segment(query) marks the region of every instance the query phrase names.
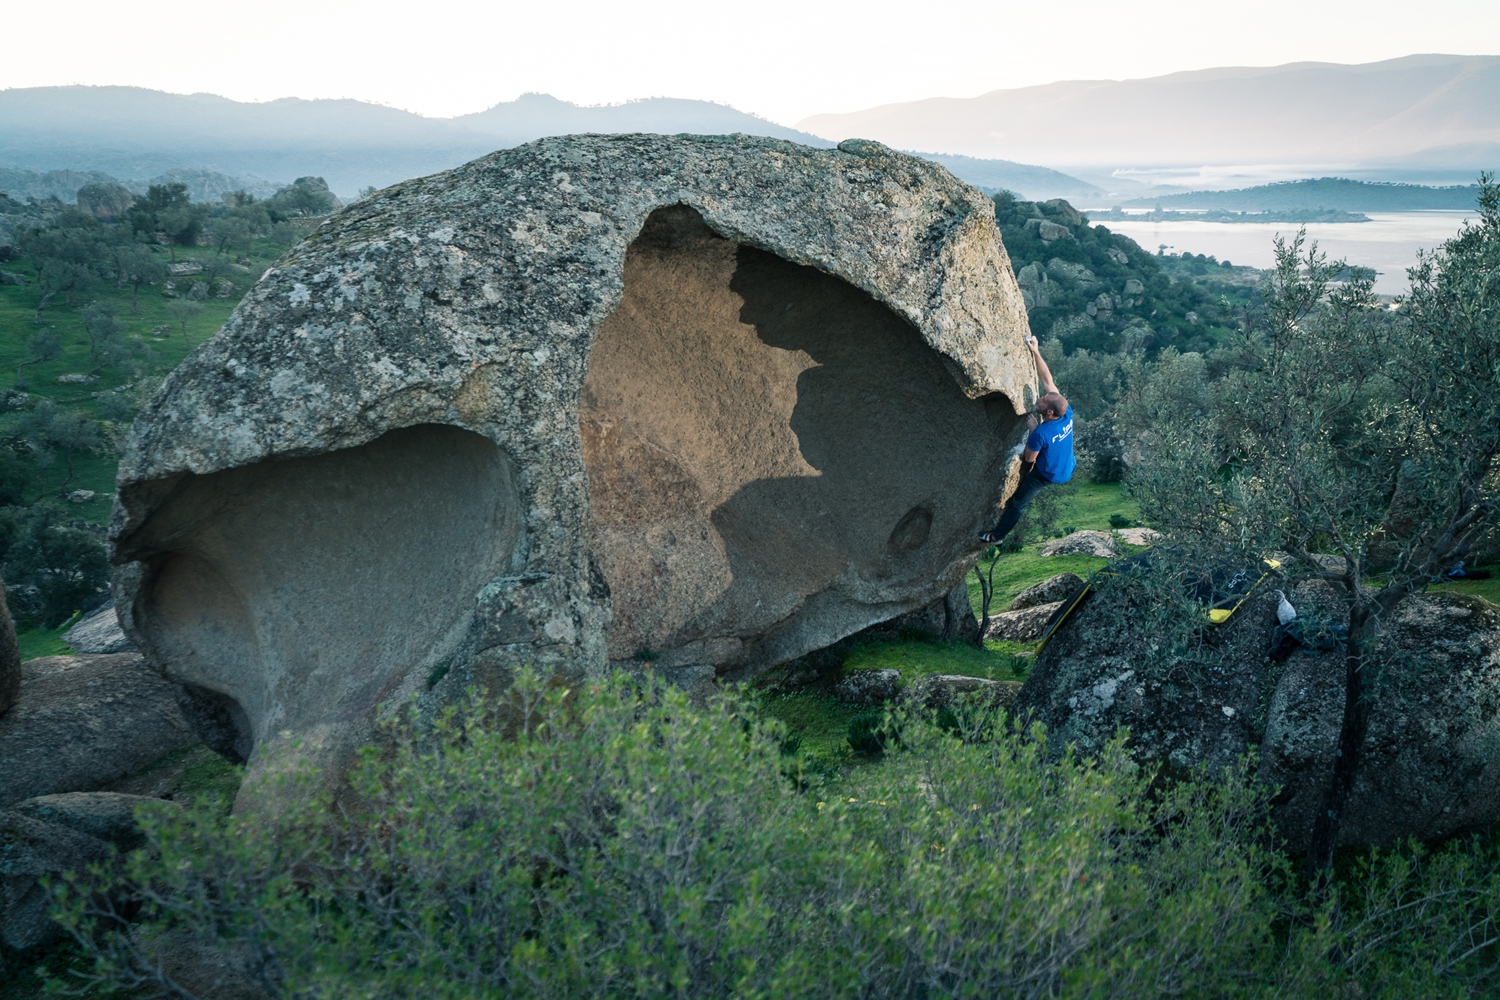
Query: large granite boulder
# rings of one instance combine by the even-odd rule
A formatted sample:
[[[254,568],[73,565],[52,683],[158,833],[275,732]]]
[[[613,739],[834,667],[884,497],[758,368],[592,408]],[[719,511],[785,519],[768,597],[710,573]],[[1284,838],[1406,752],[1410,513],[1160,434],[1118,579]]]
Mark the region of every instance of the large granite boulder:
[[[177,750],[199,742],[181,707],[182,691],[149,667],[137,652],[108,655],[53,656],[24,662],[18,702],[0,719],[0,808],[44,794],[99,790]]]
[[[63,641],[77,653],[104,654],[136,651],[135,644],[124,634],[114,609],[114,601],[110,600],[83,618],[62,635]]]
[[[1041,651],[1014,707],[1049,726],[1057,746],[1073,743],[1086,753],[1096,750],[1120,728],[1126,726],[1135,758],[1183,776],[1201,765],[1222,768],[1253,746],[1261,747],[1261,779],[1279,788],[1274,815],[1281,833],[1294,848],[1306,848],[1330,773],[1343,713],[1343,649],[1297,650],[1281,663],[1269,657],[1276,638],[1278,599],[1265,581],[1224,624],[1204,628],[1192,657],[1174,657],[1161,647],[1159,627],[1139,592],[1123,580],[1092,594],[1064,621]],[[1429,840],[1500,821],[1500,609],[1478,598],[1460,595],[1413,595],[1400,605],[1382,641],[1381,675],[1370,729],[1340,843],[1390,846],[1409,836]],[[1308,629],[1338,625],[1345,617],[1340,600],[1326,583],[1283,586]]]
[[[1005,493],[1034,392],[1025,314],[987,197],[931,163],[858,140],[825,151],[762,138],[627,135],[548,138],[386,190],[340,211],[264,276],[217,335],[182,363],[134,426],[122,461],[112,534],[121,620],[127,633],[166,676],[221,698],[252,749],[251,781],[276,747],[336,771],[371,734],[378,704],[439,703],[470,686],[503,686],[516,663],[586,674],[646,654],[661,669],[704,666],[740,678],[944,597],[976,558],[977,534]]]

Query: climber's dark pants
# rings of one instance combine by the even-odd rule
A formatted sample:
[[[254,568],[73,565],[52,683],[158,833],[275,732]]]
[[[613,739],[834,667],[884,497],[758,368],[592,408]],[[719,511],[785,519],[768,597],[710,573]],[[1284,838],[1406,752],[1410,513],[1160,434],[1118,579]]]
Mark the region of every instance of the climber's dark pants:
[[[999,522],[991,531],[997,540],[1002,539],[1015,527],[1026,507],[1043,488],[1050,484],[1034,467],[1022,476],[1014,492],[1005,504]]]

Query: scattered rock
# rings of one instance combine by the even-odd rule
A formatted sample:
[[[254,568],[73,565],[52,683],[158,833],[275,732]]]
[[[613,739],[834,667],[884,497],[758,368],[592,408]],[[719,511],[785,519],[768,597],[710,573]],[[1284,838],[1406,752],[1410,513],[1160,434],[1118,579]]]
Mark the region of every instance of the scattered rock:
[[[1116,263],[1122,265],[1128,265],[1129,259],[1127,255],[1121,250],[1112,246],[1106,252],[1110,259]]]
[[[220,279],[214,284],[213,288],[215,296],[221,298],[226,298],[231,296],[235,289],[234,283],[226,279]]]
[[[181,261],[183,262],[172,263],[167,265],[167,273],[173,277],[182,277],[189,276],[201,273],[204,269],[202,265],[195,261]]]
[[[67,828],[114,845],[123,852],[136,849],[145,843],[145,836],[136,819],[135,810],[140,805],[161,805],[164,800],[142,796],[101,791],[61,793],[36,797],[14,804],[13,811],[36,820]]]
[[[97,496],[96,492],[91,490],[79,489],[68,494],[67,501],[73,503],[83,503],[91,501]]]
[[[13,622],[10,612],[5,584],[0,580],[0,717],[15,703],[20,689],[22,672],[20,655]]]
[[[206,282],[198,281],[192,284],[187,294],[190,299],[197,300],[205,300],[209,295],[209,286]]]
[[[1085,555],[1110,559],[1118,558],[1121,553],[1116,536],[1106,531],[1081,530],[1047,543],[1039,550],[1039,555],[1045,557],[1060,555]]]
[[[0,270],[0,286],[24,286],[27,282],[23,275],[11,272]]]
[[[1155,544],[1165,538],[1161,533],[1147,527],[1134,527],[1130,528],[1112,529],[1114,534],[1123,542],[1130,545],[1147,546]]]
[[[96,790],[175,751],[198,742],[178,705],[179,687],[160,678],[137,654],[53,656],[23,662],[18,699],[0,721],[0,807],[45,794]]]
[[[80,373],[69,373],[57,377],[55,381],[60,384],[88,384],[97,381],[97,377],[88,374]]]
[[[80,620],[62,636],[63,641],[76,652],[87,654],[110,654],[134,651],[136,647],[122,630],[111,599]]]
[[[1126,281],[1123,290],[1123,295],[1128,297],[1143,294],[1145,289],[1143,283],[1137,279],[1131,278]]]
[[[170,324],[165,324],[154,327],[149,333],[153,337],[165,338],[170,336],[172,332],[172,328]]]
[[[950,706],[961,696],[976,696],[980,703],[1009,708],[1023,685],[1014,681],[999,681],[961,675],[932,674],[916,678],[900,692],[898,703],[907,709],[934,712]]]
[[[1315,564],[1324,572],[1336,574],[1343,574],[1347,572],[1347,560],[1342,556],[1313,553],[1309,556]]]
[[[1094,753],[1121,727],[1128,728],[1134,757],[1185,775],[1197,767],[1224,768],[1254,744],[1261,747],[1261,778],[1283,789],[1272,814],[1292,849],[1305,849],[1328,781],[1342,715],[1344,661],[1338,650],[1309,657],[1297,651],[1284,664],[1269,660],[1277,598],[1264,583],[1226,623],[1209,628],[1199,658],[1178,661],[1160,649],[1158,628],[1134,606],[1128,581],[1093,592],[1063,623],[1038,655],[1015,708],[1030,712],[1064,743]],[[1428,841],[1500,821],[1500,608],[1468,595],[1413,595],[1399,606],[1385,638],[1390,680],[1380,691],[1340,843],[1391,846],[1408,836]],[[1285,588],[1303,620],[1342,622],[1345,612],[1331,586],[1314,582]]]
[[[866,707],[874,707],[882,705],[893,698],[899,689],[901,680],[901,671],[891,668],[856,669],[845,673],[834,688],[834,696],[843,702]]]
[[[272,747],[289,746],[333,776],[375,735],[375,708],[417,695],[420,714],[473,687],[503,686],[516,664],[580,674],[629,664],[642,648],[661,652],[659,668],[712,667],[719,677],[741,679],[942,597],[977,546],[972,533],[1000,500],[1034,373],[1023,345],[1026,315],[986,197],[933,164],[859,139],[827,151],[756,137],[579,136],[542,139],[368,197],[329,219],[247,295],[224,328],[180,365],[136,421],[121,466],[114,546],[124,630],[167,675],[225,693],[256,736],[247,791]]]
[[[1022,591],[1012,600],[1009,610],[1016,611],[1063,600],[1077,591],[1085,582],[1082,578],[1070,572],[1058,574]]]
[[[1071,232],[1067,227],[1048,220],[1040,219],[1031,219],[1026,221],[1026,227],[1035,229],[1042,240],[1050,242],[1059,239],[1071,236]]]
[[[1033,606],[1027,608],[1002,612],[991,617],[986,639],[1017,642],[1032,642],[1042,638],[1048,621],[1063,601]]]
[[[40,880],[67,871],[82,872],[90,864],[107,856],[110,850],[105,842],[64,826],[46,822],[9,810],[0,810],[0,945],[16,950],[33,948],[57,939],[63,931],[47,915],[52,896]]]

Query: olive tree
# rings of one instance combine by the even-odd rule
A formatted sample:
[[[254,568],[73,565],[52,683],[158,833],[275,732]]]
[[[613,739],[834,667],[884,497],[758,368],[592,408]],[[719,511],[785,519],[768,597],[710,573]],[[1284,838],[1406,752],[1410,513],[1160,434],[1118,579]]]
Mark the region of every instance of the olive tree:
[[[1265,309],[1247,320],[1241,342],[1216,361],[1221,371],[1193,412],[1167,405],[1146,436],[1145,460],[1132,469],[1129,483],[1148,517],[1191,548],[1242,557],[1280,548],[1298,558],[1299,578],[1325,580],[1341,596],[1346,613],[1344,717],[1326,799],[1314,831],[1308,867],[1321,878],[1327,873],[1368,732],[1377,670],[1401,668],[1379,657],[1380,624],[1403,599],[1472,554],[1475,544],[1495,523],[1500,446],[1500,188],[1481,177],[1481,217],[1411,270],[1412,290],[1395,313],[1377,306],[1368,275],[1331,263],[1299,234],[1290,244],[1277,240],[1276,265],[1264,291]],[[1342,562],[1313,559],[1314,555],[1340,555]]]

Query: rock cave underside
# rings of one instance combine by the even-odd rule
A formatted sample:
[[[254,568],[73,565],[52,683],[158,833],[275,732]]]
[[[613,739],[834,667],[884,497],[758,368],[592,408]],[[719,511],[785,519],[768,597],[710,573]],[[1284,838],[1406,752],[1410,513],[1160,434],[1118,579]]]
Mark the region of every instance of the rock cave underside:
[[[120,622],[153,667],[191,692],[190,716],[210,746],[251,766],[239,806],[284,794],[258,780],[270,767],[309,761],[336,781],[394,705],[426,717],[475,688],[498,692],[521,665],[579,677],[646,661],[673,679],[747,676],[944,597],[979,555],[976,535],[1006,492],[1034,397],[1023,306],[986,197],[932,164],[857,139],[830,151],[747,137],[582,136],[542,140],[380,192],[340,211],[264,276],[218,334],[182,363],[136,422],[122,460],[112,534]]]
[[[655,211],[626,254],[623,298],[597,335],[581,397],[580,426],[590,491],[589,543],[614,600],[607,655],[614,664],[653,661],[663,667],[706,664],[722,672],[754,670],[820,647],[908,608],[911,594],[954,577],[955,553],[968,553],[974,528],[991,513],[992,497],[973,487],[1000,475],[996,461],[1017,421],[1008,401],[969,399],[913,326],[844,281],[716,235],[691,208],[676,206]]]

